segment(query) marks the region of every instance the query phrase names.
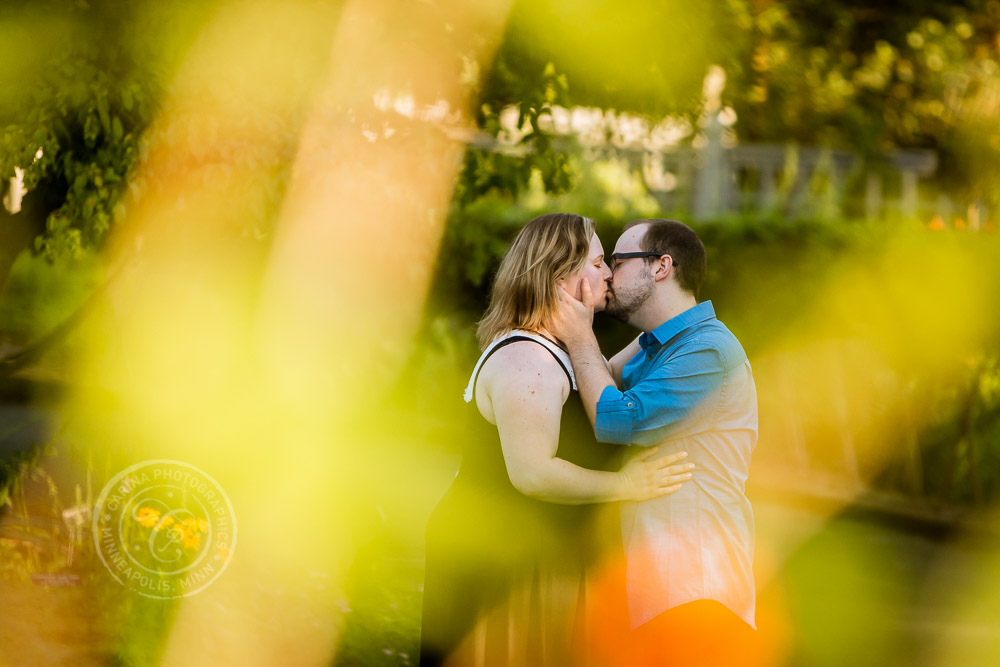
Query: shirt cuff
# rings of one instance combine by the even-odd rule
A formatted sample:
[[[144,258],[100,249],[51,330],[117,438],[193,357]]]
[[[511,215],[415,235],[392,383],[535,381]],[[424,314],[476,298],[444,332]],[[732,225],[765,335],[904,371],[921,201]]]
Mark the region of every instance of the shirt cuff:
[[[607,443],[620,444],[630,444],[632,431],[633,415],[635,410],[634,401],[612,385],[608,385],[602,392],[596,407],[595,430],[595,435],[598,441]]]

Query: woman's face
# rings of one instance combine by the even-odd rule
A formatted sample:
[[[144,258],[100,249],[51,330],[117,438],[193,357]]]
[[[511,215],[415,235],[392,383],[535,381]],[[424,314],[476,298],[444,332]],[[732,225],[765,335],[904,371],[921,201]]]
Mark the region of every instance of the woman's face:
[[[603,311],[606,307],[608,282],[613,274],[604,259],[604,250],[598,237],[595,233],[591,238],[589,254],[586,264],[580,272],[571,275],[567,281],[568,288],[578,300],[582,298],[581,281],[588,280],[595,303],[595,311]]]

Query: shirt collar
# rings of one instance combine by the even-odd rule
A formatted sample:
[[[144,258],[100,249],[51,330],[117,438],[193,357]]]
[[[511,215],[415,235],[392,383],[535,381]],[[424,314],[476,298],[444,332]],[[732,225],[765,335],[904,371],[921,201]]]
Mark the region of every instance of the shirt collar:
[[[640,335],[639,342],[642,349],[649,354],[651,346],[659,347],[665,344],[679,333],[690,327],[715,317],[716,315],[711,301],[705,301],[671,318],[650,332]]]

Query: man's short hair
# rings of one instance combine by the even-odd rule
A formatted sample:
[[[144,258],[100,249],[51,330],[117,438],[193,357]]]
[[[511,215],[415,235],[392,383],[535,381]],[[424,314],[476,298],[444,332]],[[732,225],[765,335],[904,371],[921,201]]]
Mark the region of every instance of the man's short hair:
[[[640,248],[644,251],[670,255],[674,262],[676,279],[681,288],[697,297],[707,275],[707,261],[704,245],[694,230],[680,221],[664,219],[642,219],[627,223],[623,231],[635,226],[644,224],[648,226],[640,242]]]

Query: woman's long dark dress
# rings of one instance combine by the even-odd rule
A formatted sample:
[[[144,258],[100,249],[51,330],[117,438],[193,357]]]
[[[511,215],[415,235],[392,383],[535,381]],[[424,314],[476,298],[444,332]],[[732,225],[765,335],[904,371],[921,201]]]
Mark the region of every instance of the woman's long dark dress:
[[[577,625],[585,569],[596,560],[603,545],[595,527],[596,505],[562,505],[535,500],[518,492],[509,480],[497,428],[479,416],[478,429],[468,434],[461,465],[455,480],[430,517],[426,534],[426,558],[420,666],[470,663],[469,650],[486,664],[568,664],[556,654],[568,648]],[[617,470],[621,461],[618,447],[597,442],[578,393],[573,391],[563,407],[557,455],[582,467],[599,470]],[[502,346],[522,339],[545,345],[570,376],[567,365],[551,348],[535,339],[513,334],[485,352],[480,364]],[[455,654],[461,643],[464,653]]]

